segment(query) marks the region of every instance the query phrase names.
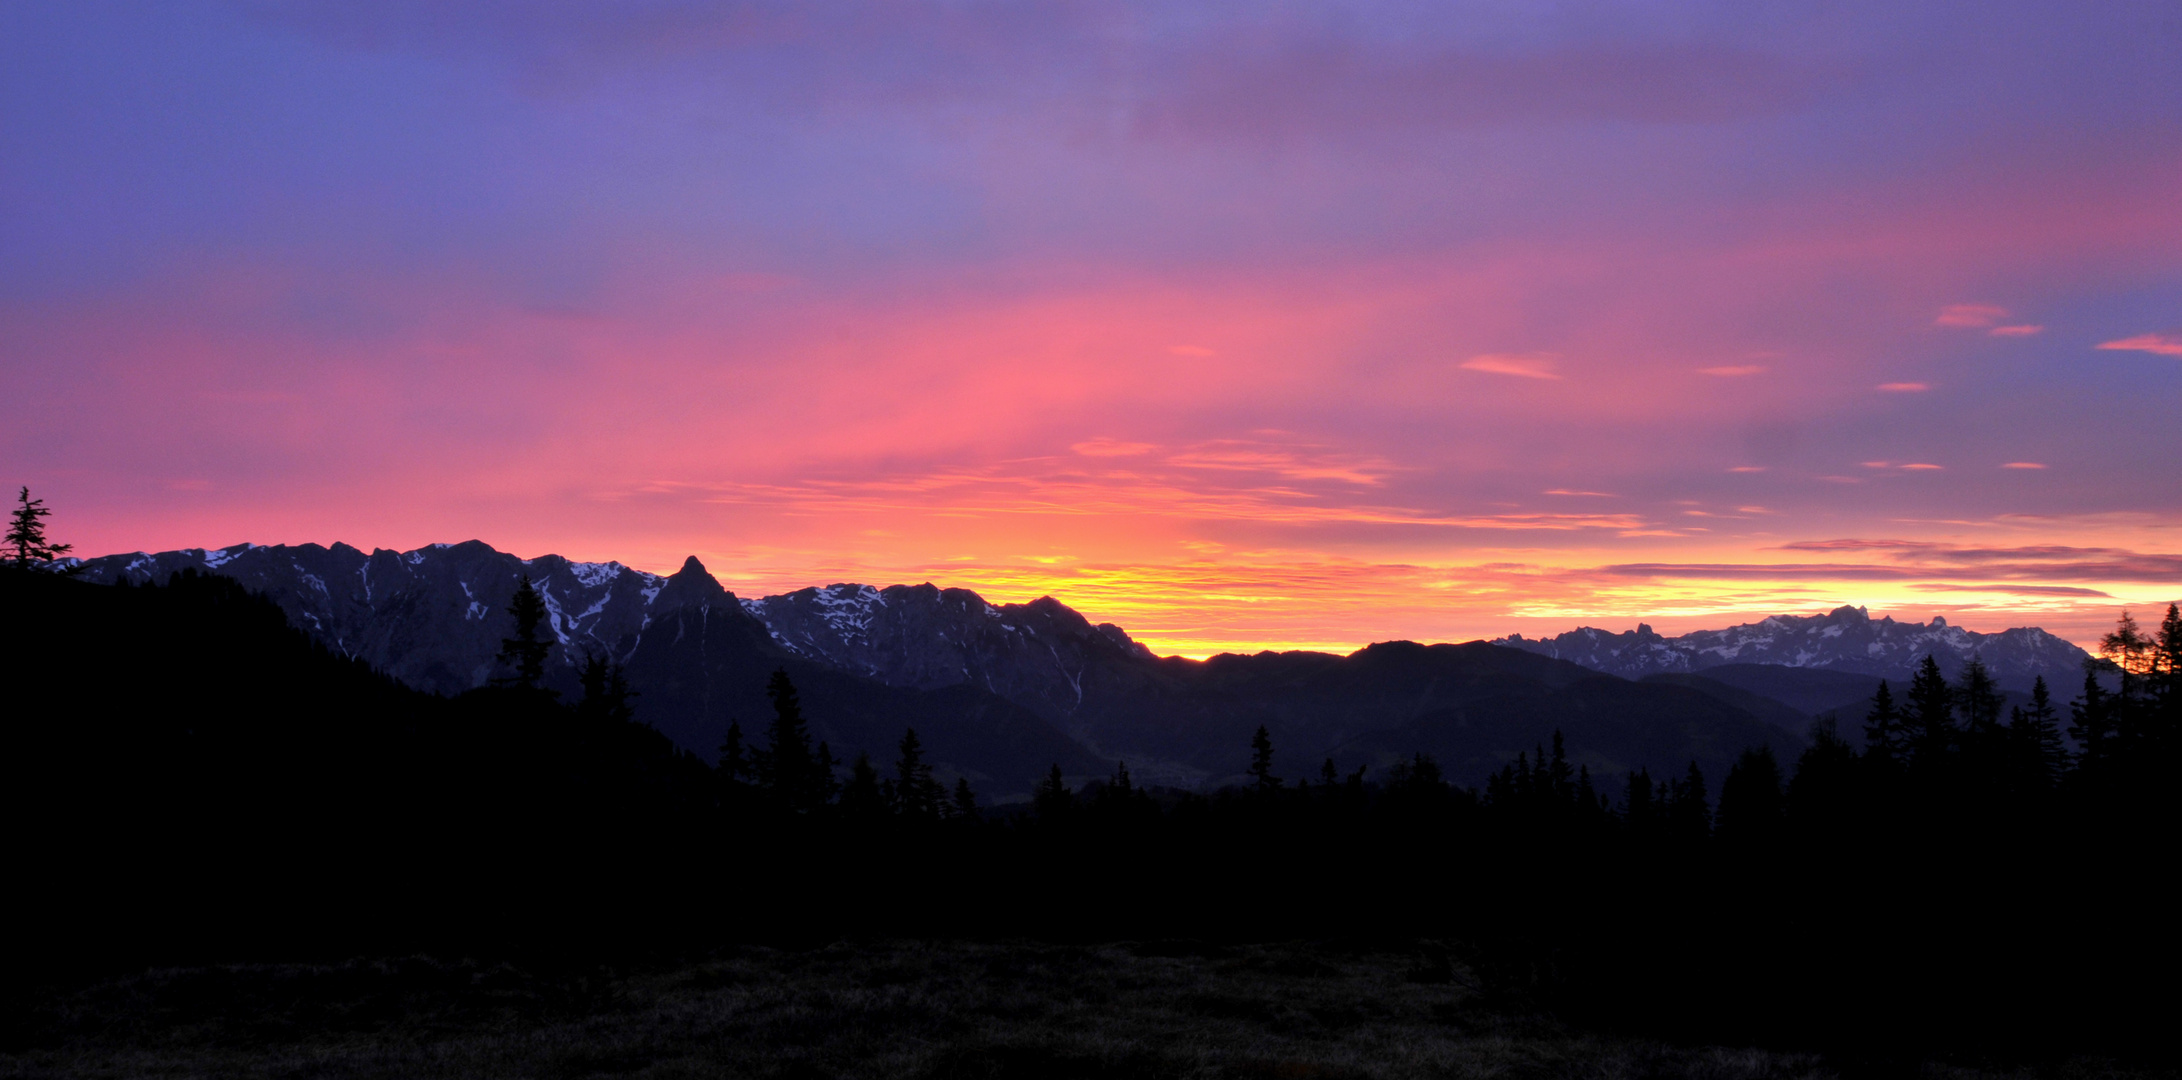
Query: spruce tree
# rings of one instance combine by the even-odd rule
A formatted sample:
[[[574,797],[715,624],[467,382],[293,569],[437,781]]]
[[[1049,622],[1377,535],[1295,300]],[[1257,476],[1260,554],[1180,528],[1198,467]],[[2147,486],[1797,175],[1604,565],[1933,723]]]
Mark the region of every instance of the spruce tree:
[[[1963,669],[1954,695],[1956,704],[1962,713],[1967,736],[1974,741],[1990,741],[1998,736],[2003,698],[1989,671],[1980,659],[1973,657]]]
[[[754,755],[754,770],[759,784],[777,807],[795,813],[811,813],[824,805],[831,784],[830,763],[823,764],[812,747],[808,727],[801,711],[797,691],[784,669],[779,669],[769,679],[767,692],[776,713],[768,732],[768,746]]]
[[[1072,819],[1076,808],[1075,794],[1067,787],[1060,766],[1055,763],[1046,777],[1038,784],[1033,793],[1033,808],[1037,818],[1044,825],[1059,825]]]
[[[516,632],[514,637],[503,639],[497,661],[514,667],[515,675],[503,683],[530,689],[536,689],[543,677],[544,667],[552,642],[541,637],[540,629],[548,614],[543,598],[533,585],[529,576],[524,574],[506,612],[515,620]]]
[[[2087,665],[2082,697],[2071,703],[2072,720],[2067,734],[2078,746],[2078,763],[2083,773],[2097,776],[2107,767],[2115,756],[2117,710],[2115,698],[2100,685],[2096,672]]]
[[[1877,764],[1891,764],[1906,751],[1901,715],[1896,706],[1887,680],[1882,679],[1874,696],[1864,726],[1867,759]]]
[[[851,823],[868,827],[886,819],[889,813],[887,801],[882,793],[877,772],[866,753],[859,752],[851,764],[850,778],[841,790],[839,805],[841,817]]]
[[[31,569],[34,565],[59,559],[72,549],[72,545],[51,543],[46,537],[43,519],[51,515],[41,499],[31,499],[26,485],[20,489],[18,507],[11,513],[11,523],[4,540],[6,547],[13,549],[12,566],[18,569]]]
[[[1711,834],[1712,816],[1705,778],[1697,763],[1693,760],[1689,765],[1684,778],[1672,784],[1666,808],[1667,827],[1684,843],[1703,840]]]
[[[1778,763],[1769,747],[1762,746],[1745,751],[1732,766],[1723,783],[1716,818],[1716,832],[1723,843],[1750,852],[1769,844],[1777,837],[1784,815],[1784,796]]]
[[[963,821],[974,821],[979,819],[979,813],[974,794],[966,778],[958,777],[954,790],[952,804],[952,816]]]
[[[1649,837],[1656,826],[1657,808],[1655,804],[1654,785],[1647,768],[1640,768],[1627,774],[1621,814],[1624,824],[1633,836]]]
[[[1913,763],[1929,767],[1943,759],[1954,745],[1957,734],[1953,718],[1953,691],[1942,675],[1934,657],[1928,654],[1913,677],[1910,688],[1908,725]]]
[[[920,742],[913,728],[907,728],[899,746],[900,756],[896,764],[896,775],[893,789],[896,808],[904,818],[920,821],[936,819],[941,813],[946,795],[945,789],[933,778],[931,766],[924,761]]]
[[[2040,675],[2034,682],[2031,707],[2014,713],[2011,733],[2017,758],[2023,764],[2023,773],[2041,787],[2049,786],[2059,781],[2068,764],[2068,752],[2058,727],[2057,714],[2044,679]]]
[[[629,687],[625,667],[603,655],[587,652],[580,678],[584,694],[577,708],[578,714],[594,720],[611,723],[627,723],[635,721],[631,699],[637,694]]]
[[[749,781],[753,778],[752,762],[745,748],[744,735],[738,722],[731,721],[720,749],[715,775],[719,784],[723,809],[738,810],[743,806],[747,797]]]
[[[1272,759],[1273,749],[1268,729],[1260,724],[1251,740],[1252,757],[1248,772],[1253,779],[1253,788],[1260,793],[1269,792],[1282,786],[1282,779],[1272,774]]]

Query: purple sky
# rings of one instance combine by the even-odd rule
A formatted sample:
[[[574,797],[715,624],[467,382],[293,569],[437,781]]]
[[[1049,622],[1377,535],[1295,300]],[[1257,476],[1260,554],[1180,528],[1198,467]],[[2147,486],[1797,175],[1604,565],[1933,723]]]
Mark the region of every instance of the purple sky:
[[[0,482],[31,485],[80,553],[272,541],[400,547],[477,537],[504,548],[670,569],[693,551],[744,594],[844,579],[969,585],[1004,600],[1050,593],[1175,651],[1654,625],[1685,628],[1846,603],[1989,628],[2033,622],[2086,642],[2119,613],[2182,594],[2182,7],[2169,3],[1274,4],[69,3],[0,7]]]

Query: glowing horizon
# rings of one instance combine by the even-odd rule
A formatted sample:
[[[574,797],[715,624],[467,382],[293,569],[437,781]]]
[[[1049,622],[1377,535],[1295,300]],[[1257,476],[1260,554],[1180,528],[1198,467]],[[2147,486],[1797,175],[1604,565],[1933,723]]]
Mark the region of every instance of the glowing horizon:
[[[655,0],[619,7],[217,2],[130,12],[83,6],[0,10],[0,484],[29,484],[79,555],[255,542],[411,547],[463,540],[669,572],[694,553],[738,595],[849,581],[963,586],[1004,602],[1050,595],[1169,654],[1655,626],[1666,633],[1846,605],[1989,630],[2036,624],[2087,646],[2119,615],[2182,597],[2182,164],[2182,100],[2168,91],[2180,33],[2159,4],[2006,3],[1969,12],[1858,3],[1806,18],[1730,4],[1407,6],[845,4],[828,10]]]

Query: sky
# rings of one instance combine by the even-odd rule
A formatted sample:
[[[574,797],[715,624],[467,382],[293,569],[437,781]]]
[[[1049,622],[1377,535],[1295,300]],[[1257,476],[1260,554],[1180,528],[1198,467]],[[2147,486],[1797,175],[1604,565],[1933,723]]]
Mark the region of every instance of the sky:
[[[401,548],[461,540],[671,572],[691,553],[743,596],[841,581],[969,586],[1000,602],[1052,595],[1171,654],[1653,627],[1667,633],[1846,605],[1989,630],[2036,624],[2080,642],[2182,594],[2182,16],[2172,1],[1163,3],[896,0],[840,3],[16,0],[0,11],[0,484],[30,486],[79,555],[258,542]]]

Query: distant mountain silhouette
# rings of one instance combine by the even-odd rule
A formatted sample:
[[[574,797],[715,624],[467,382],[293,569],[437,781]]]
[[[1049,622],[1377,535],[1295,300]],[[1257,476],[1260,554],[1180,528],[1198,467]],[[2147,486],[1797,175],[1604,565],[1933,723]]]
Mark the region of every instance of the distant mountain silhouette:
[[[1937,616],[1930,624],[1870,618],[1866,608],[1844,606],[1820,616],[1781,615],[1727,629],[1696,631],[1669,639],[1644,626],[1618,634],[1586,627],[1537,641],[1513,634],[1492,643],[1582,664],[1591,669],[1636,679],[1654,674],[1696,673],[1727,665],[1767,665],[1835,671],[1905,682],[1923,657],[1932,655],[1950,679],[1973,657],[1982,661],[2002,688],[2027,691],[2039,676],[2056,686],[2079,683],[2088,654],[2074,644],[2036,628],[2013,628],[1990,634],[1956,628]]]
[[[987,796],[1020,795],[1055,762],[1074,783],[1103,776],[1125,759],[1140,782],[1190,788],[1214,787],[1242,776],[1250,733],[1264,724],[1280,744],[1279,769],[1301,776],[1330,756],[1340,767],[1379,766],[1419,749],[1443,758],[1452,780],[1470,784],[1564,728],[1572,758],[1605,773],[1633,767],[1723,769],[1743,747],[1765,743],[1788,755],[1799,747],[1808,710],[1787,711],[1762,690],[1635,685],[1521,648],[1380,643],[1346,657],[1312,652],[1159,659],[1115,625],[1094,623],[1052,598],[996,606],[966,589],[840,584],[754,599],[734,596],[693,558],[671,576],[547,555],[526,561],[476,541],[400,552],[349,547],[243,545],[90,559],[78,573],[84,581],[159,581],[184,568],[228,576],[269,597],[318,640],[418,688],[451,695],[487,683],[512,622],[505,609],[526,574],[544,598],[552,641],[545,686],[573,695],[580,662],[594,651],[627,665],[639,718],[708,759],[732,719],[749,729],[768,712],[762,689],[772,669],[786,668],[802,691],[815,730],[843,759],[863,750],[884,761],[904,727],[915,726],[943,775],[966,777]]]

